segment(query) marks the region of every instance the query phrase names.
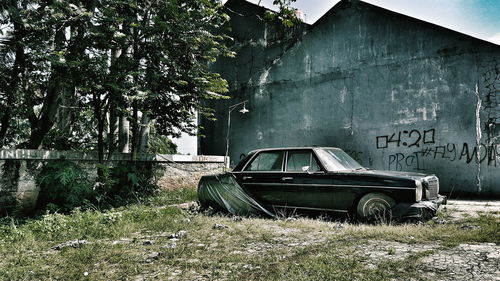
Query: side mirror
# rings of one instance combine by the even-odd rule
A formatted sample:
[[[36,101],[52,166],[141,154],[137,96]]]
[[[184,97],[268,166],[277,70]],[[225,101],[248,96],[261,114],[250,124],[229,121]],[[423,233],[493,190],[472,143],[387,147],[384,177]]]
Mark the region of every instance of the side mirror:
[[[309,172],[310,166],[303,166],[302,169],[303,172]]]

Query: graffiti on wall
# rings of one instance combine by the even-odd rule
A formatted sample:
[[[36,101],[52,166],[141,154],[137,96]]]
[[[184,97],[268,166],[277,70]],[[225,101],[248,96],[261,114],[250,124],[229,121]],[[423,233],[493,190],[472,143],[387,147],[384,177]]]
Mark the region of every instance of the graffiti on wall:
[[[436,128],[420,129],[411,128],[382,135],[375,137],[376,149],[384,151],[397,151],[388,155],[383,153],[383,161],[389,170],[426,170],[425,164],[429,165],[434,160],[439,161],[460,162],[473,165],[481,164],[500,168],[500,63],[493,59],[482,63],[479,70],[479,94],[481,99],[479,104],[481,112],[477,117],[480,122],[482,137],[479,133],[479,138],[475,143],[439,141]]]
[[[418,150],[407,152],[400,152],[389,154],[386,158],[389,170],[394,170],[398,171],[407,170],[425,170],[426,160],[444,160],[452,162],[460,161],[469,164],[485,164],[489,166],[500,167],[500,143],[482,143],[478,146],[475,144],[472,145],[466,142],[462,143],[446,143],[442,145],[436,145],[436,130],[433,128],[423,130],[404,130],[385,135],[376,136],[376,145],[377,149],[398,148],[418,148]]]
[[[500,167],[500,144],[489,145],[485,144],[481,144],[479,150],[480,154],[479,159],[477,157],[478,147],[467,143],[458,144],[452,143],[447,143],[449,144],[422,148],[421,150],[408,153],[396,153],[388,155],[388,166],[389,170],[394,170],[398,171],[407,170],[425,170],[425,160],[428,159],[435,160],[435,159],[453,162],[461,161],[467,164],[471,164],[483,163],[489,166]]]
[[[490,144],[496,143],[500,143],[500,65],[496,63],[495,67],[483,68],[482,80],[480,80],[484,112],[486,119],[484,123],[484,129],[487,139],[486,141]]]
[[[419,147],[423,144],[431,144],[435,143],[435,129],[423,130],[423,131],[412,129],[414,130],[405,130],[394,133],[390,135],[384,135],[376,137],[376,141],[377,149],[382,149],[387,148],[390,146],[400,147],[402,146],[410,148],[411,147]]]

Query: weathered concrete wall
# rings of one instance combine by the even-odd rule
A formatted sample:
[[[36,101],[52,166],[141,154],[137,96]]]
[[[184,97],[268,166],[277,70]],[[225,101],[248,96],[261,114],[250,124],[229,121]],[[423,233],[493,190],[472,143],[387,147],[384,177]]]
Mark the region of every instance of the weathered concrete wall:
[[[225,59],[217,67],[231,83],[233,98],[228,104],[248,99],[249,114],[242,115],[233,111],[230,137],[230,157],[236,160],[244,153],[256,148],[290,146],[336,146],[344,149],[365,166],[378,169],[416,171],[435,174],[440,178],[442,191],[500,196],[500,46],[361,2],[344,0],[338,4],[313,26],[291,47],[275,58],[270,65],[263,63],[248,76],[246,65],[236,65]],[[205,126],[207,138],[200,143],[202,153],[223,153],[226,133],[227,104],[215,104],[219,121]],[[242,50],[235,61],[247,61],[255,54]],[[243,6],[240,0],[229,1],[232,11]],[[246,18],[247,26],[263,25],[261,22]],[[241,72],[246,73],[244,82],[235,79]]]
[[[35,207],[40,188],[35,183],[36,169],[37,163],[25,161],[7,160],[0,160],[0,214],[4,214],[4,211],[11,212],[27,211],[31,210]]]
[[[45,163],[62,159],[78,162],[88,173],[92,177],[97,178],[96,166],[98,162],[94,153],[59,151],[25,150],[0,150],[0,214],[25,213],[35,209],[40,190],[36,183],[36,179]],[[199,179],[202,175],[221,173],[224,168],[224,156],[218,156],[161,155],[140,155],[139,159],[144,163],[149,162],[157,163],[156,182],[160,188],[171,189],[183,187],[196,186]],[[112,164],[130,160],[130,154],[117,154],[107,163]]]
[[[161,188],[168,189],[175,189],[181,187],[197,186],[199,179],[204,175],[222,173],[224,170],[224,163],[222,159],[222,162],[213,163],[207,162],[208,163],[198,162],[172,163],[160,163],[160,167],[162,168],[161,176],[158,180],[158,184]]]

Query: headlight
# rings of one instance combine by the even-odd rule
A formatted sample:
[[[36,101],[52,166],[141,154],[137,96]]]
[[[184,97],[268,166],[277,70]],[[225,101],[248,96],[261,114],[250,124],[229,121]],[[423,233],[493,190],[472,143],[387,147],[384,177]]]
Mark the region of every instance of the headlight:
[[[439,193],[439,186],[440,188],[439,182],[439,178],[435,176],[434,179],[435,177],[436,183],[436,195],[440,194]]]
[[[427,178],[423,178],[425,179],[422,179],[422,184],[423,188],[425,191],[425,197],[423,198],[429,199],[431,195],[430,193],[429,186],[429,182]]]
[[[419,180],[415,180],[416,189],[415,190],[415,199],[417,202],[422,200],[423,189],[422,184]]]

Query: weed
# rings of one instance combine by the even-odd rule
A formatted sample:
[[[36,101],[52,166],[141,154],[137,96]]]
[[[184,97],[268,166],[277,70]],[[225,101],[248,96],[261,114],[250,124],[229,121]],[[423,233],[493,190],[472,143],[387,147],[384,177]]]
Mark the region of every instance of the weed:
[[[396,252],[397,251],[393,248],[389,248],[391,249],[388,249],[388,254],[390,255],[394,255]]]
[[[500,227],[500,219],[491,215],[482,215],[444,224],[384,224],[378,225],[342,222],[341,226],[333,222],[301,217],[291,220],[275,220],[256,218],[236,220],[229,216],[192,214],[168,205],[195,200],[195,188],[182,190],[160,191],[156,196],[132,205],[104,210],[93,210],[77,208],[66,214],[47,214],[32,219],[0,218],[0,280],[132,280],[136,279],[175,280],[217,279],[240,280],[424,280],[422,259],[443,247],[450,247],[462,243],[479,243],[486,242],[500,244],[498,234]],[[382,247],[385,257],[374,261],[369,252],[368,245],[394,242],[412,249],[415,244],[432,245],[431,250],[402,256],[396,246]],[[88,243],[79,248],[52,249],[55,245],[75,239],[86,239]],[[186,235],[176,240],[170,239],[169,234],[185,230]],[[211,227],[216,224],[226,224],[228,228],[216,230]],[[146,238],[151,243],[144,243]]]
[[[50,212],[54,212],[61,211],[66,212],[76,207],[84,205],[96,195],[92,187],[92,183],[88,180],[89,176],[79,165],[72,161],[60,160],[46,163],[37,178],[37,185],[41,188],[37,203],[39,209],[46,209]]]

